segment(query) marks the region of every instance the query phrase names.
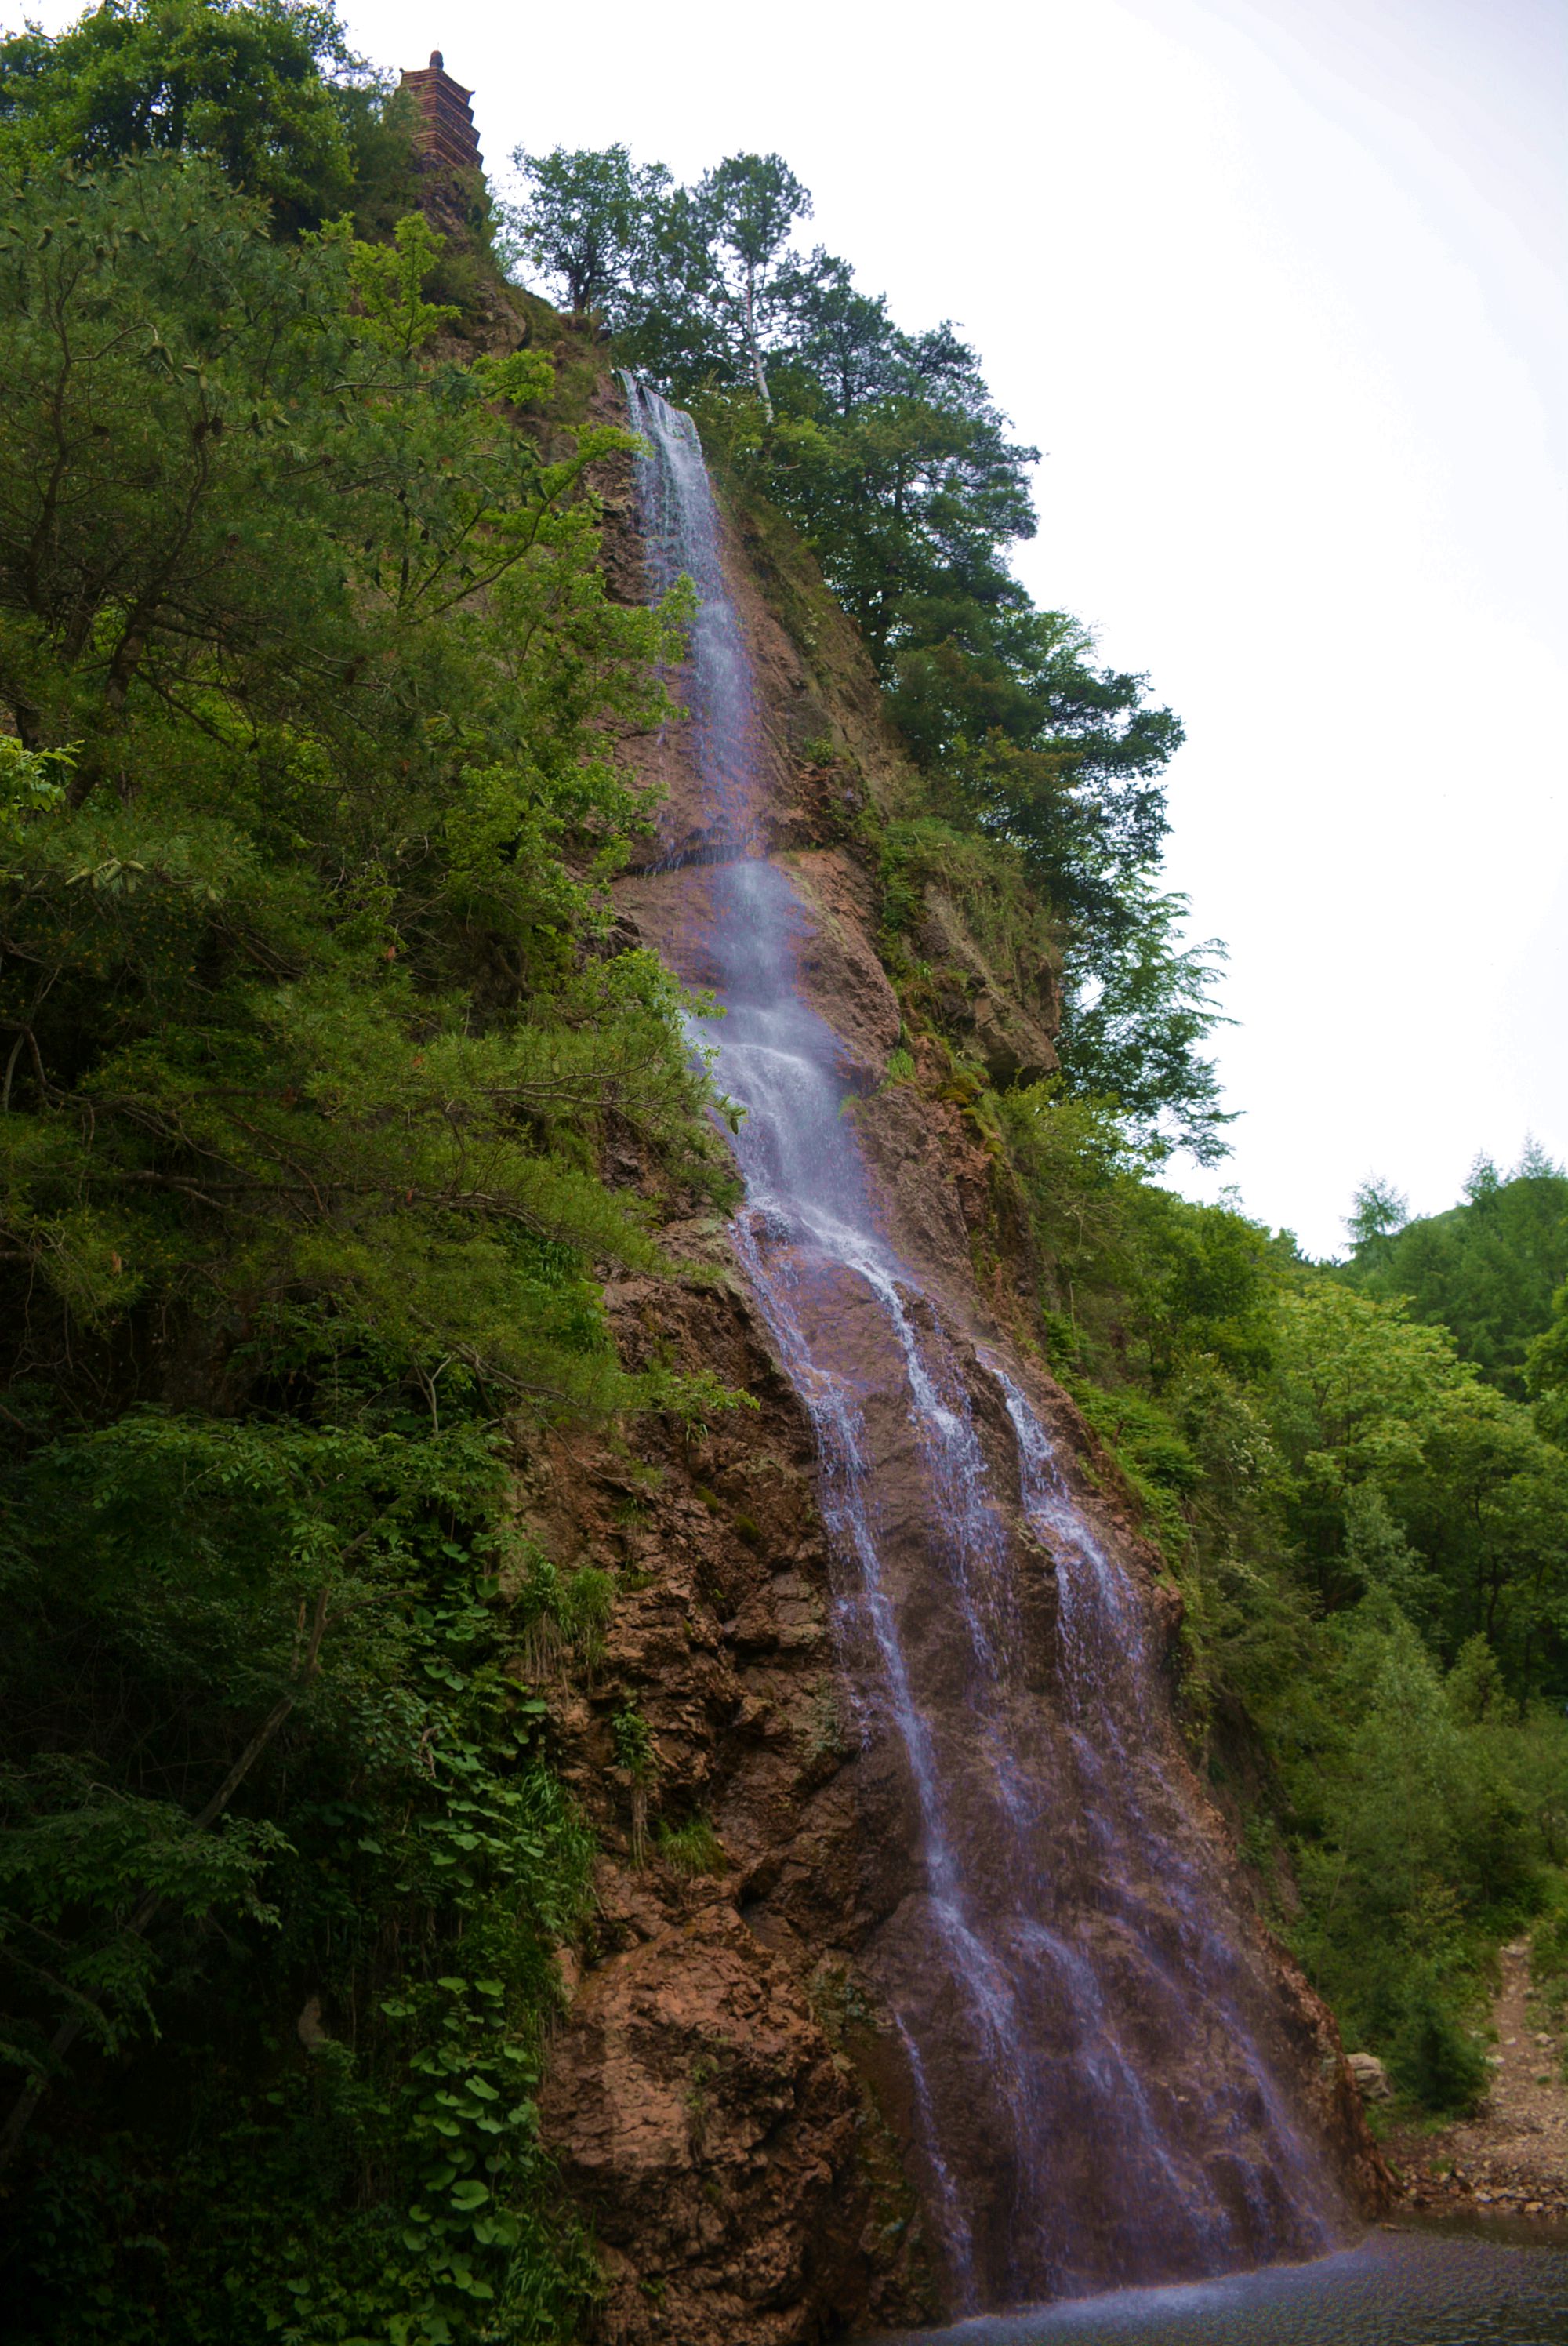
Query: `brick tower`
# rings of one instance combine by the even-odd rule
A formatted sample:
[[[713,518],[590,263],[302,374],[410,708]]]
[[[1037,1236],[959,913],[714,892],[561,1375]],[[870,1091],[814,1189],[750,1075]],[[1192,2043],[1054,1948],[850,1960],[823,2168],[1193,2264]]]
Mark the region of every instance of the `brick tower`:
[[[482,170],[482,158],[470,103],[473,92],[460,86],[445,71],[442,51],[433,50],[427,68],[403,71],[401,86],[411,93],[421,117],[415,138],[428,169],[445,169],[464,174]]]

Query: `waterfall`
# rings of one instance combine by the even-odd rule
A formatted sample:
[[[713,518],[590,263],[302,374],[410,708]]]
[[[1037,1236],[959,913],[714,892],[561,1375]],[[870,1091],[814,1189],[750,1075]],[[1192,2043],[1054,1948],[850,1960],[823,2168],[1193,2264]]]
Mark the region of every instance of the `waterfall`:
[[[1238,1911],[1225,1858],[1175,1743],[1132,1576],[1084,1518],[1025,1387],[1026,1371],[968,1338],[891,1240],[860,1143],[839,1038],[800,991],[796,965],[810,918],[788,871],[762,847],[763,729],[745,635],[726,582],[720,525],[692,421],[626,376],[631,419],[647,445],[637,462],[638,504],[653,586],[689,576],[699,597],[685,690],[708,851],[668,878],[681,892],[670,950],[725,1007],[712,1041],[716,1081],[745,1111],[734,1146],[746,1189],[734,1233],[737,1254],[817,1436],[822,1510],[833,1552],[835,1647],[859,1730],[858,1796],[880,1822],[867,1852],[877,1916],[856,1954],[900,2051],[911,2157],[959,2311],[1125,2282],[1188,2277],[1325,2251],[1343,2219],[1301,2096],[1267,1963]]]

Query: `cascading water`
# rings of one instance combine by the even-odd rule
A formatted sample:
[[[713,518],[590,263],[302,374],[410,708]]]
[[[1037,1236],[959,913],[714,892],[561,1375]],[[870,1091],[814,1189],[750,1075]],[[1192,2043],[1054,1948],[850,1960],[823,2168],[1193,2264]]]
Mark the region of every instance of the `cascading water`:
[[[699,597],[687,695],[703,805],[697,848],[669,858],[683,891],[667,941],[686,974],[718,995],[716,1080],[746,1110],[735,1148],[747,1188],[736,1250],[818,1436],[824,1516],[835,1551],[837,1650],[860,1727],[864,1798],[900,1828],[882,1912],[858,1953],[902,2050],[913,2150],[959,2310],[1141,2280],[1185,2276],[1323,2252],[1342,2221],[1335,2192],[1287,2072],[1271,1986],[1227,1891],[1223,1859],[1186,1780],[1159,1695],[1135,1586],[1083,1518],[1016,1372],[965,1340],[887,1236],[846,1096],[843,1046],[797,984],[808,914],[787,871],[762,848],[763,733],[744,634],[726,584],[719,525],[694,425],[628,377],[631,417],[650,452],[638,461],[639,511],[655,587],[689,575]]]

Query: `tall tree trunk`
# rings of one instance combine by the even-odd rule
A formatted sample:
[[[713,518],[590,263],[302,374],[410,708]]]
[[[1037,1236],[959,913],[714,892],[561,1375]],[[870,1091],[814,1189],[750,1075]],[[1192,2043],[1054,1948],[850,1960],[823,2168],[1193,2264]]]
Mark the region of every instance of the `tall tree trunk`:
[[[756,330],[754,301],[754,272],[748,266],[746,281],[746,316],[747,334],[752,360],[755,379],[767,428],[771,432],[775,419]]]

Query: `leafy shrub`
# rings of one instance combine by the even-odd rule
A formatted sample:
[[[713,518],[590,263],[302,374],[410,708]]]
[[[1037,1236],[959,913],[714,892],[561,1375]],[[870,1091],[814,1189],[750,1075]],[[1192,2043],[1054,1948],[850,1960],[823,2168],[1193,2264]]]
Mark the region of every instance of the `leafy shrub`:
[[[1435,2114],[1452,2116],[1471,2114],[1484,2094],[1492,2074],[1481,2045],[1430,1982],[1418,1977],[1409,1987],[1401,2017],[1388,2044],[1389,2066],[1395,2084],[1410,2097]]]

